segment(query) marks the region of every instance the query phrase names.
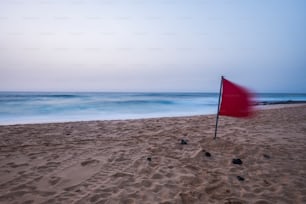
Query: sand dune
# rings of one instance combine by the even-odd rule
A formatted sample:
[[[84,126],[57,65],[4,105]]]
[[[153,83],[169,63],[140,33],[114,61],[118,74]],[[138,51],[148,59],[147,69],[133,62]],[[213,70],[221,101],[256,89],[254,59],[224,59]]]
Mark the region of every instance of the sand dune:
[[[25,125],[0,126],[0,203],[12,204],[49,203],[95,203],[99,204],[126,203],[160,203],[164,204],[203,203],[254,203],[258,204],[275,203],[306,203],[306,105],[260,111],[251,119],[241,119],[220,117],[218,138],[213,140],[215,116],[202,116],[119,121],[103,121]],[[243,164],[233,164],[231,160],[240,158]],[[182,139],[188,142],[184,145],[180,143]]]

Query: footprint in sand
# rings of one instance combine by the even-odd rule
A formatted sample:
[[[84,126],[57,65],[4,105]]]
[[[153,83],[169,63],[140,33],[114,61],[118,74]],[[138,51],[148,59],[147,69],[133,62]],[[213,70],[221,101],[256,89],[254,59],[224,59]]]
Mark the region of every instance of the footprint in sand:
[[[59,177],[53,176],[48,180],[50,181],[48,181],[50,185],[55,185],[62,179]]]
[[[63,170],[59,175],[59,177],[63,178],[56,185],[60,188],[68,189],[88,179],[97,173],[100,169],[102,165],[99,160],[96,160],[90,158],[78,164],[71,166],[70,167]]]
[[[97,160],[92,159],[94,160],[92,160],[91,159],[81,162],[81,165],[84,166],[93,165],[99,163],[99,161]]]
[[[15,164],[17,163],[11,162],[6,164],[8,165],[8,166],[12,168],[16,168],[30,165],[26,163]]]
[[[54,172],[51,172],[51,174],[47,174],[41,179],[37,185],[41,186],[40,187],[40,190],[44,191],[48,191],[52,190],[56,185],[56,189],[61,190],[59,189],[64,189],[68,190],[88,179],[94,175],[100,170],[101,166],[100,161],[96,160],[90,158],[80,163],[77,163],[67,168],[63,169],[58,173],[54,176]]]
[[[206,193],[211,194],[217,191],[217,189],[224,187],[224,182],[222,181],[216,181],[218,182],[214,182],[210,184],[209,183],[205,189]]]
[[[33,204],[34,202],[34,200],[28,200],[24,202],[22,203],[24,204]]]
[[[241,200],[237,198],[227,198],[224,203],[225,204],[245,204],[248,203],[244,200]]]
[[[265,200],[259,200],[254,203],[255,204],[269,204],[271,203]]]

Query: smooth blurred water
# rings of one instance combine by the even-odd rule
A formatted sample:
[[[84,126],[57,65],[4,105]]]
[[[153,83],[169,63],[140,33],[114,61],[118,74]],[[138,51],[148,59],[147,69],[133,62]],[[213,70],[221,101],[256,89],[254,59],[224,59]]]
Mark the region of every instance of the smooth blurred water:
[[[91,120],[129,119],[141,118],[162,117],[197,115],[214,114],[217,112],[218,93],[79,93],[71,92],[67,93],[49,92],[0,92],[0,124],[38,123],[45,122],[80,121]],[[306,100],[306,94],[258,94],[255,100],[272,102],[275,101],[300,100]]]

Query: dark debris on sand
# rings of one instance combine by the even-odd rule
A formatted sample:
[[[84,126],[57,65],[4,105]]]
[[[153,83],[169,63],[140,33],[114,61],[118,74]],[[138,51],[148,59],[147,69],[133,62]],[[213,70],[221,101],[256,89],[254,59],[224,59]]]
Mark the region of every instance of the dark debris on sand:
[[[239,159],[233,159],[232,162],[234,164],[242,165],[242,163],[243,163],[241,159],[237,158]]]
[[[186,140],[182,139],[181,140],[181,144],[183,145],[187,145],[188,144]]]

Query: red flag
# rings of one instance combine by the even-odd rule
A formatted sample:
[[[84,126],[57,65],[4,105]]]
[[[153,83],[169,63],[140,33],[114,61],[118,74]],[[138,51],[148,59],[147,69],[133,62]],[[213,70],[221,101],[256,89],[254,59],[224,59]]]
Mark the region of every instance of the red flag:
[[[252,106],[251,98],[252,96],[250,92],[244,88],[229,81],[223,78],[222,79],[223,88],[222,95],[222,99],[219,112],[219,115],[231,116],[234,117],[247,117],[252,115],[252,110],[251,106]]]

